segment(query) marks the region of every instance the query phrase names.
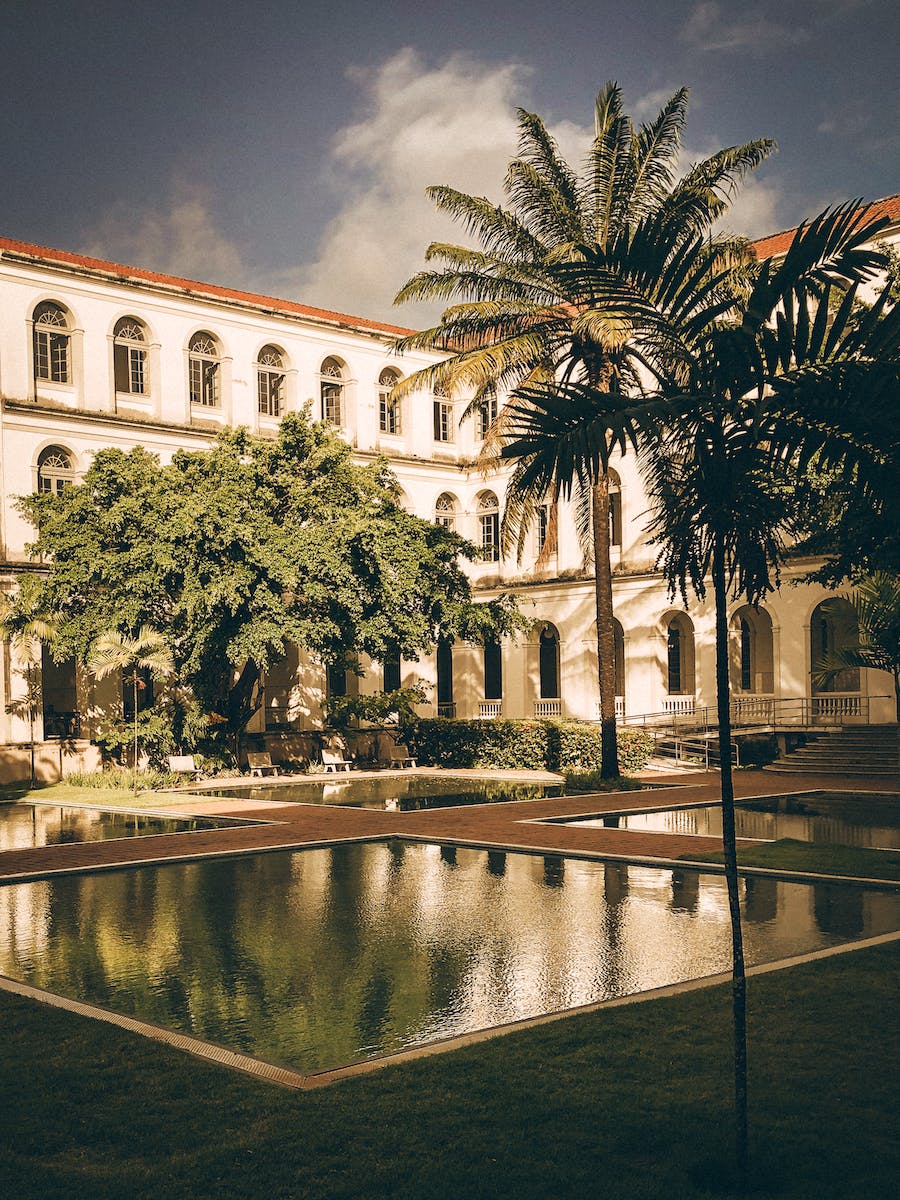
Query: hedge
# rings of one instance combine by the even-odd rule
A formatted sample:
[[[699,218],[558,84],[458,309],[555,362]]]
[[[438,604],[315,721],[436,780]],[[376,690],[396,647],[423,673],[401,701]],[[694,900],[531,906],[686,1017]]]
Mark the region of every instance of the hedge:
[[[460,768],[543,769],[562,772],[567,769],[598,770],[602,767],[600,726],[596,724],[571,720],[453,720],[440,718],[419,719],[405,727],[402,733],[403,742],[413,748],[420,764]],[[643,730],[621,727],[617,730],[619,766],[624,771],[641,770],[653,752],[653,737]]]

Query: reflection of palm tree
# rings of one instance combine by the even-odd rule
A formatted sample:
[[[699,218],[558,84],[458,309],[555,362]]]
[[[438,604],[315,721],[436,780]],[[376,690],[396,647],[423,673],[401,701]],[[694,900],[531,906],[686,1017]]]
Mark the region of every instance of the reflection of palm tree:
[[[848,600],[856,617],[858,633],[855,642],[833,650],[824,656],[813,673],[813,682],[818,687],[826,686],[841,675],[842,671],[863,668],[870,668],[888,672],[893,678],[895,694],[896,718],[900,723],[900,577],[887,572],[877,572],[862,581],[850,595],[825,602],[823,609],[827,611]]]
[[[143,626],[135,637],[130,637],[117,630],[108,631],[97,638],[90,651],[88,662],[89,668],[99,681],[114,671],[129,672],[133,689],[134,739],[133,747],[134,793],[138,792],[138,720],[139,716],[138,693],[142,685],[141,674],[148,672],[154,679],[162,679],[174,674],[173,657],[163,635],[147,626]]]
[[[51,645],[56,636],[58,625],[55,619],[41,607],[40,585],[34,577],[26,576],[21,581],[18,591],[14,596],[4,598],[0,604],[0,638],[8,641],[15,657],[24,669],[26,684],[26,707],[29,724],[30,784],[35,786],[35,729],[36,704],[39,693],[38,673],[41,666],[43,645]]]
[[[438,326],[402,340],[401,348],[453,349],[447,359],[408,377],[402,389],[472,387],[476,393],[469,410],[490,413],[497,391],[531,383],[574,379],[606,391],[619,389],[633,378],[625,324],[595,306],[592,274],[567,270],[592,257],[599,273],[622,272],[630,265],[626,247],[637,225],[653,222],[659,241],[644,238],[638,253],[652,256],[657,244],[668,250],[703,235],[728,206],[726,200],[736,181],[766,157],[773,145],[765,140],[728,148],[695,165],[680,181],[675,178],[688,98],[687,88],[676,93],[652,123],[636,131],[624,110],[619,86],[610,82],[598,94],[595,107],[595,134],[584,170],[579,174],[566,163],[539,116],[520,110],[520,155],[509,166],[506,183],[508,211],[445,186],[428,191],[437,207],[465,226],[481,243],[480,249],[434,243],[427,258],[443,262],[443,269],[422,271],[405,285],[396,301],[459,300],[444,312]],[[587,553],[593,558],[602,744],[603,778],[618,777],[615,705],[615,639],[612,598],[609,477],[604,469],[587,484],[583,474],[576,481],[576,519]],[[560,496],[560,482],[552,471],[537,475],[527,454],[517,459],[508,485],[503,525],[505,542],[516,541],[520,553],[538,508]],[[503,411],[489,431],[481,461],[488,466],[505,438]],[[548,552],[556,519],[551,506],[544,552]],[[666,255],[652,259],[655,270],[664,272]]]

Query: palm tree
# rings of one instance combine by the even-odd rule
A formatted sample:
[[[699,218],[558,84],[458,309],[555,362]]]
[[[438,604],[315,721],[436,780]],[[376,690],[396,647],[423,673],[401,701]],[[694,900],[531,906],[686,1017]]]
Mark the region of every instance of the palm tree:
[[[139,689],[143,686],[140,673],[149,672],[154,679],[163,679],[174,674],[174,663],[172,653],[165,640],[164,635],[144,625],[133,638],[117,630],[111,630],[100,635],[94,643],[88,657],[88,667],[99,681],[114,671],[129,672],[133,691],[134,736],[133,747],[134,795],[138,792],[138,770],[139,714],[138,699]]]
[[[15,596],[5,597],[0,602],[0,639],[8,641],[14,656],[24,670],[26,685],[25,707],[29,722],[30,786],[35,787],[35,722],[37,702],[40,693],[39,682],[43,646],[53,644],[59,624],[43,607],[39,582],[34,576],[25,576],[21,580]]]
[[[686,116],[688,89],[678,90],[652,123],[637,130],[623,109],[619,85],[608,82],[595,102],[595,133],[584,169],[578,174],[564,160],[539,116],[519,110],[520,147],[506,174],[508,210],[444,186],[428,189],[433,202],[479,240],[480,250],[439,243],[429,246],[426,258],[444,265],[418,273],[399,293],[395,302],[455,299],[436,326],[398,341],[397,349],[423,348],[449,350],[447,359],[411,375],[399,385],[398,394],[422,388],[473,389],[469,415],[500,391],[572,381],[609,393],[634,383],[634,360],[628,340],[628,326],[597,307],[590,273],[569,270],[626,243],[634,230],[652,220],[661,250],[654,267],[661,274],[673,249],[706,233],[727,208],[727,199],[737,182],[767,156],[774,144],[766,139],[726,149],[696,164],[680,179],[676,178],[681,136]],[[593,475],[589,486],[576,486],[576,521],[582,542],[593,561],[604,777],[618,777],[615,710],[615,650],[610,553],[609,477],[605,469]],[[549,477],[536,486],[527,467],[516,462],[509,480],[503,522],[504,550],[515,540],[520,555],[537,506],[560,496],[560,481]],[[505,418],[502,409],[487,439],[481,465],[490,466],[499,446],[509,459]],[[715,252],[724,256],[734,248],[732,238],[715,239]]]
[[[729,593],[757,603],[778,584],[778,572],[794,522],[794,494],[810,460],[846,476],[875,509],[886,504],[897,471],[896,397],[900,379],[900,307],[888,309],[886,290],[870,310],[856,304],[856,290],[884,261],[867,247],[882,223],[864,225],[860,208],[846,205],[800,228],[782,264],[762,263],[746,292],[736,287],[734,273],[720,268],[699,242],[674,249],[663,277],[656,272],[650,255],[642,269],[640,243],[657,237],[654,228],[636,230],[616,267],[616,251],[578,265],[578,271],[593,271],[597,311],[628,326],[633,345],[651,378],[642,395],[630,396],[578,382],[520,387],[508,410],[508,442],[501,453],[524,465],[535,488],[554,478],[564,491],[600,477],[615,446],[639,446],[647,475],[653,516],[650,532],[661,548],[660,566],[672,590],[704,596],[711,579],[715,611],[716,677],[725,866],[732,928],[736,1136],[740,1172],[747,1168],[746,993],[734,825],[727,612]]]
[[[813,682],[818,686],[827,685],[842,671],[849,668],[872,668],[890,673],[894,681],[896,716],[900,723],[900,578],[888,572],[876,572],[861,581],[851,594],[840,598],[851,604],[857,620],[858,634],[856,642],[833,651],[824,658],[813,673]],[[825,604],[826,610],[834,601]]]

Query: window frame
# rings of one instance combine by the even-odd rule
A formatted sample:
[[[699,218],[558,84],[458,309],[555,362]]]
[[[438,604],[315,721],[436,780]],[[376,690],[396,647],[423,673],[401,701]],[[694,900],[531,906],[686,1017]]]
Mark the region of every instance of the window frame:
[[[208,409],[222,409],[221,348],[218,339],[210,331],[202,330],[192,335],[188,344],[188,367],[189,399],[192,407]],[[210,349],[197,347],[201,339],[205,339]]]

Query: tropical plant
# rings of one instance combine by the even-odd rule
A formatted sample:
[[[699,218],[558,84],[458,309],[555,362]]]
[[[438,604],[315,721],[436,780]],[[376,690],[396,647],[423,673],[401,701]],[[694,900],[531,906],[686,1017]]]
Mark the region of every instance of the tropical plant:
[[[840,598],[850,603],[856,616],[858,635],[854,643],[835,649],[826,655],[812,675],[814,685],[823,686],[831,682],[844,670],[850,668],[872,668],[890,673],[894,684],[896,716],[900,723],[900,576],[887,572],[877,572],[861,581],[851,593]],[[826,611],[836,605],[836,598],[823,605]]]
[[[652,505],[651,534],[661,546],[660,564],[671,589],[703,597],[711,580],[715,611],[716,677],[725,863],[733,937],[733,996],[738,1160],[743,1174],[747,1164],[746,991],[734,828],[727,614],[729,593],[757,604],[775,585],[795,519],[797,487],[811,460],[849,479],[877,513],[886,505],[897,475],[896,395],[900,380],[900,311],[888,308],[886,291],[870,309],[855,304],[857,287],[883,265],[883,258],[868,246],[881,224],[865,225],[862,209],[849,204],[800,227],[783,261],[759,265],[749,290],[735,289],[733,273],[717,265],[699,241],[674,247],[663,276],[655,268],[657,230],[652,223],[633,232],[628,246],[567,269],[592,272],[598,313],[622,322],[650,377],[642,395],[629,396],[576,381],[520,388],[508,410],[509,442],[502,454],[527,464],[533,488],[554,481],[564,491],[600,477],[615,447],[640,446]],[[646,242],[646,267],[639,266]]]
[[[97,638],[88,656],[88,667],[99,681],[115,671],[122,671],[124,681],[130,682],[132,688],[134,729],[133,748],[134,794],[138,792],[139,730],[139,692],[145,685],[142,676],[146,674],[157,680],[168,678],[174,673],[173,655],[163,634],[144,624],[134,637],[117,630],[109,630]]]
[[[419,273],[404,286],[395,301],[457,299],[435,327],[398,341],[398,348],[450,349],[447,359],[415,373],[399,385],[399,392],[430,386],[475,391],[468,413],[479,410],[500,391],[567,380],[606,392],[633,385],[635,362],[622,321],[596,304],[591,273],[565,270],[627,243],[634,230],[652,221],[662,251],[653,264],[661,275],[671,250],[704,234],[723,213],[734,185],[768,155],[774,144],[766,139],[728,148],[694,165],[680,180],[676,176],[689,90],[678,90],[652,123],[636,130],[624,110],[619,85],[609,82],[596,97],[594,136],[584,168],[579,174],[566,163],[539,116],[519,110],[520,148],[506,175],[508,210],[444,186],[428,189],[433,202],[479,240],[480,250],[435,242],[427,249],[427,259],[443,266]],[[615,646],[610,555],[609,477],[605,469],[574,482],[576,525],[588,558],[593,559],[604,778],[618,777],[615,707]],[[529,462],[516,462],[508,483],[502,529],[504,551],[515,541],[520,555],[537,506],[559,499],[563,480],[543,475],[537,487]],[[511,458],[502,408],[486,441],[482,464],[490,465],[498,447],[505,444],[504,458]],[[713,238],[713,250],[724,259],[736,250],[732,238]]]
[[[17,593],[4,597],[0,603],[0,639],[7,641],[25,679],[26,689],[23,708],[29,724],[30,783],[33,788],[36,782],[35,765],[35,722],[40,694],[40,673],[44,645],[53,645],[58,631],[58,623],[43,606],[39,582],[34,576],[23,576],[20,581]]]

